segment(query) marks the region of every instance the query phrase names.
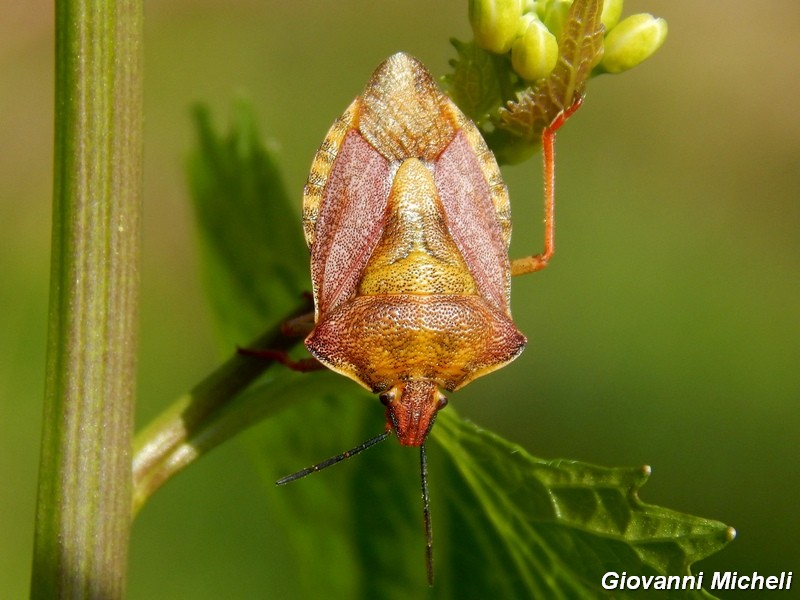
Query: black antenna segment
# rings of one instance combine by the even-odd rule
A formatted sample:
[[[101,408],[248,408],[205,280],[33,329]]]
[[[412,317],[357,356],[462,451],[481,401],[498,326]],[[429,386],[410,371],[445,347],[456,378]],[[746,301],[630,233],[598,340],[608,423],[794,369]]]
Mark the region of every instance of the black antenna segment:
[[[314,465],[282,478],[277,481],[275,485],[282,485],[302,478],[310,474],[321,470],[356,455],[386,439],[391,435],[391,430],[387,430],[380,434],[347,451]]]
[[[427,480],[427,460],[424,442],[420,447],[420,459],[421,489],[423,505],[423,511],[425,535],[426,549],[426,567],[427,579],[429,586],[433,586],[434,579],[433,556],[433,538],[428,489]]]

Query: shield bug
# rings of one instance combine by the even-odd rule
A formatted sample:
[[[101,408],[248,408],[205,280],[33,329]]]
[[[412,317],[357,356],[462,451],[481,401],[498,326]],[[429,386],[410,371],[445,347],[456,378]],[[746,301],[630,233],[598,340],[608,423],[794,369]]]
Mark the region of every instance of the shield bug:
[[[527,341],[512,322],[510,310],[510,277],[543,268],[552,253],[552,137],[559,122],[545,132],[546,189],[545,252],[510,263],[508,256],[511,226],[508,194],[496,161],[474,124],[442,93],[425,67],[410,55],[399,52],[380,64],[364,90],[332,125],[313,162],[303,198],[303,228],[311,256],[315,325],[304,345],[321,364],[350,378],[378,395],[385,406],[386,428],[382,434],[349,451],[279,480],[278,484],[287,483],[352,456],[394,434],[402,445],[419,447],[426,537],[428,580],[432,582],[432,538],[428,502],[425,442],[438,412],[447,402],[441,390],[453,391],[517,358]]]

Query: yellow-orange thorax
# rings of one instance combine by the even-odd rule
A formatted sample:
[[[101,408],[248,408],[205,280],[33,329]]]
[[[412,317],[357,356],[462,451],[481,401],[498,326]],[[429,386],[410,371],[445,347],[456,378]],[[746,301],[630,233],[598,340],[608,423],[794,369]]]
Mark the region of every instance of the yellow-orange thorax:
[[[358,295],[407,294],[427,295],[442,294],[473,295],[477,293],[476,285],[461,254],[447,231],[441,203],[432,174],[418,158],[408,158],[400,165],[395,176],[387,204],[384,232],[366,267],[358,287]]]

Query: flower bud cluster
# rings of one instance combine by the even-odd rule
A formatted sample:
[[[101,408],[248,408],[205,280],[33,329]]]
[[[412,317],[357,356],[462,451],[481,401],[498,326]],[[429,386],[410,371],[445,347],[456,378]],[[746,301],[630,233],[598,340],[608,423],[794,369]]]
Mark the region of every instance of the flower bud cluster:
[[[509,54],[514,72],[524,80],[533,81],[547,76],[556,65],[558,58],[558,41],[564,28],[572,0],[469,0],[469,16],[477,46],[496,54]],[[620,73],[638,65],[658,50],[667,36],[667,21],[645,13],[633,15],[620,21],[624,0],[604,0],[601,19],[606,31],[604,42],[604,55],[597,72]]]

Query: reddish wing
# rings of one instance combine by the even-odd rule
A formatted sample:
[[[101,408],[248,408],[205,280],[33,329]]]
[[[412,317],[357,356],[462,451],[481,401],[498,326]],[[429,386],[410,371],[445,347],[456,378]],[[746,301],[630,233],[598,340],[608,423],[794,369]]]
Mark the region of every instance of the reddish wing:
[[[473,150],[463,131],[459,131],[453,140],[435,161],[434,176],[443,206],[448,228],[472,275],[482,296],[505,314],[509,313],[507,292],[509,284],[509,266],[507,249],[489,192],[489,187]]]
[[[325,188],[316,227],[316,239],[312,249],[312,278],[316,295],[318,315],[324,315],[352,296],[357,286],[365,265],[380,238],[384,213],[389,192],[389,163],[369,145],[356,130],[351,130],[346,136],[336,158]]]

